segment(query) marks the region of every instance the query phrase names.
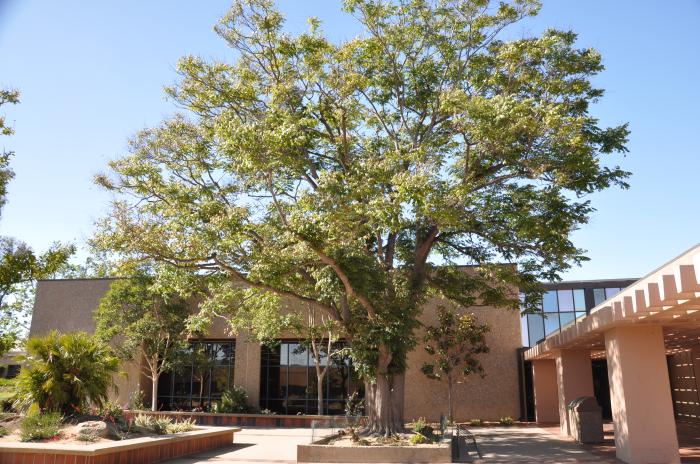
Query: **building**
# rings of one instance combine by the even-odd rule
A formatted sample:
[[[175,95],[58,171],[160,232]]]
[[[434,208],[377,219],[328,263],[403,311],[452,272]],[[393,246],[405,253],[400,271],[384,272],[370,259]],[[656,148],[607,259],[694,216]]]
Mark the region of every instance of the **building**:
[[[455,416],[458,422],[475,418],[491,420],[506,416],[545,423],[559,423],[562,435],[570,435],[567,404],[582,396],[594,396],[614,425],[617,455],[623,462],[680,462],[676,424],[682,422],[700,425],[700,244],[639,279],[564,282],[543,285],[542,313],[525,315],[481,305],[467,309],[493,328],[488,341],[492,351],[483,357],[486,378],[472,377],[457,386]],[[160,407],[188,409],[216,400],[222,389],[233,383],[246,389],[253,405],[285,414],[315,413],[315,392],[308,357],[293,339],[284,338],[276,348],[265,348],[243,335],[231,337],[220,327],[214,327],[208,339],[192,341],[210,354],[210,368],[201,378],[197,366],[163,378],[159,398]],[[30,335],[41,335],[52,329],[93,331],[92,313],[112,281],[108,279],[39,281]],[[446,385],[427,379],[419,370],[427,355],[419,347],[409,354],[405,393],[405,418],[422,417],[435,420],[446,410]],[[361,386],[346,363],[340,363],[327,379],[327,410],[340,414],[344,397]],[[124,404],[135,390],[149,391],[148,382],[140,375],[138,365],[131,365],[121,387],[119,399]],[[423,323],[435,323],[438,299],[426,304],[422,316]]]
[[[696,245],[594,307],[588,315],[552,334],[525,351],[524,359],[532,365],[535,412],[537,422],[559,422],[562,435],[570,435],[567,405],[577,397],[595,395],[594,362],[605,359],[617,458],[630,463],[680,463],[677,428],[679,422],[700,423],[700,402],[697,373],[700,366],[700,245]]]
[[[158,393],[158,408],[165,410],[182,410],[207,409],[231,384],[245,388],[252,405],[281,414],[314,414],[317,410],[316,380],[313,363],[308,354],[291,335],[281,338],[274,348],[262,346],[245,335],[231,336],[222,323],[214,325],[205,339],[191,341],[191,347],[201,354],[193,364],[160,378]],[[517,418],[521,416],[518,350],[521,346],[520,321],[518,312],[483,306],[468,308],[478,319],[494,328],[488,336],[489,353],[481,357],[486,374],[483,379],[476,375],[457,385],[454,391],[454,416],[462,421],[477,418],[494,421],[506,416]],[[54,329],[64,332],[81,331],[94,332],[93,313],[111,284],[112,279],[69,279],[65,280],[42,280],[38,282],[30,336],[41,336]],[[409,354],[405,385],[405,418],[410,419],[424,417],[434,421],[447,412],[447,384],[428,378],[419,370],[428,357],[420,345]],[[355,391],[362,392],[363,384],[356,378],[348,362],[337,362],[325,379],[325,410],[333,414],[344,414],[345,398]],[[125,367],[126,375],[114,377],[119,389],[117,399],[122,404],[127,404],[135,392],[141,391],[150,399],[150,380],[141,374],[138,363],[130,363]],[[424,324],[437,324],[438,299],[426,303],[421,319]]]

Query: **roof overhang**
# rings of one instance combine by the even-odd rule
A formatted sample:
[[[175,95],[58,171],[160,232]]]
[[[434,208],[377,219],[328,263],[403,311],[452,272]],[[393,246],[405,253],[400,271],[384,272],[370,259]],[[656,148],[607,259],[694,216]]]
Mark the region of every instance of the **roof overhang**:
[[[572,323],[526,351],[524,355],[526,360],[552,359],[558,350],[567,349],[578,349],[591,350],[592,357],[604,357],[604,333],[616,327],[634,324],[653,324],[663,326],[667,350],[672,351],[681,349],[694,344],[700,344],[700,243],[689,250],[640,279],[613,297],[593,308],[588,315]]]

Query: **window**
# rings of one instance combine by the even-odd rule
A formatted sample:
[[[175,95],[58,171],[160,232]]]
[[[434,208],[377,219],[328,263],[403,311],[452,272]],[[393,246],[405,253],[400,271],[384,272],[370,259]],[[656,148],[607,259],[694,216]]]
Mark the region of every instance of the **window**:
[[[527,316],[523,315],[522,317],[521,315],[521,335],[522,339],[521,341],[523,346],[530,346],[529,339],[528,329]]]
[[[557,291],[551,290],[553,291],[548,291],[544,293],[543,298],[543,308],[544,312],[557,312],[558,310],[557,295]]]
[[[594,290],[593,288],[594,301],[594,305],[597,306],[606,300],[605,292],[605,288],[595,288]]]
[[[574,311],[574,304],[573,291],[569,289],[565,290],[557,290],[558,304],[558,308],[560,312],[569,311]]]
[[[612,298],[614,296],[618,293],[619,293],[621,289],[619,288],[605,288],[605,295],[606,299]]]
[[[573,289],[574,303],[574,309],[577,311],[586,311],[585,294],[583,289]]]
[[[559,315],[561,328],[563,328],[574,321],[576,319],[575,314],[574,312],[561,312]]]
[[[560,328],[559,323],[559,318],[558,314],[554,313],[555,314],[546,314],[544,319],[545,331],[545,337],[556,331]]]
[[[318,386],[313,358],[309,351],[297,341],[282,341],[274,348],[262,346],[261,362],[260,407],[282,414],[316,414],[318,410],[317,392]],[[349,357],[334,358],[324,380],[324,414],[344,414],[345,399],[352,393],[358,391],[362,396],[364,385],[355,377]],[[329,361],[322,358],[322,365]],[[342,347],[342,341],[335,348]]]
[[[531,346],[535,345],[537,343],[545,337],[544,327],[543,322],[543,316],[539,314],[528,314],[527,317],[529,337],[529,341]]]
[[[207,411],[211,409],[213,403],[220,399],[222,392],[229,388],[233,383],[235,359],[235,341],[208,342],[193,342],[183,354],[185,361],[176,369],[172,372],[161,375],[158,387],[158,406],[160,410],[182,410],[189,411],[196,410]]]

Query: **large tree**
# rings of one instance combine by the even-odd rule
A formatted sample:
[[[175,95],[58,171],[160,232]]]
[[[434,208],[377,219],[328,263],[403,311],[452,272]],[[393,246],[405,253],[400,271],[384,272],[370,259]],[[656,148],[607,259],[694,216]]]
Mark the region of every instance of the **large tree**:
[[[186,56],[177,65],[183,79],[167,92],[186,112],[140,133],[131,141],[131,153],[110,163],[112,174],[99,175],[96,181],[119,195],[96,240],[104,246],[140,259],[156,260],[212,277],[212,300],[194,322],[203,323],[215,315],[227,315],[235,327],[257,315],[311,305],[342,325],[352,349],[354,365],[366,381],[366,408],[372,432],[388,434],[403,427],[403,391],[407,352],[414,348],[417,317],[426,298],[436,295],[466,307],[477,302],[518,310],[517,288],[531,290],[538,279],[552,279],[586,257],[570,240],[571,233],[587,220],[593,209],[585,195],[616,185],[624,187],[627,173],[603,160],[611,153],[625,151],[627,126],[602,128],[588,107],[603,94],[589,80],[604,68],[595,50],[575,48],[576,34],[551,29],[538,36],[510,40],[500,39],[501,31],[540,10],[536,0],[517,0],[495,4],[485,0],[345,0],[344,9],[362,30],[357,38],[335,44],[325,37],[318,20],[312,18],[308,32],[293,34],[284,31],[284,19],[271,0],[237,0],[215,29],[234,51],[232,64]],[[472,264],[474,272],[464,272],[457,264]],[[526,309],[534,308],[534,299],[527,299]]]

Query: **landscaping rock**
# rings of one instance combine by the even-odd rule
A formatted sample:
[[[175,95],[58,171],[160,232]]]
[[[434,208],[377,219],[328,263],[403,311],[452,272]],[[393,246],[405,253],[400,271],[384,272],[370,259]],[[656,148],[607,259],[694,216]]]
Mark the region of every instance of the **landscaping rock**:
[[[75,430],[78,435],[85,435],[103,438],[105,438],[108,436],[109,432],[107,423],[100,421],[87,421],[81,423],[77,425]]]

